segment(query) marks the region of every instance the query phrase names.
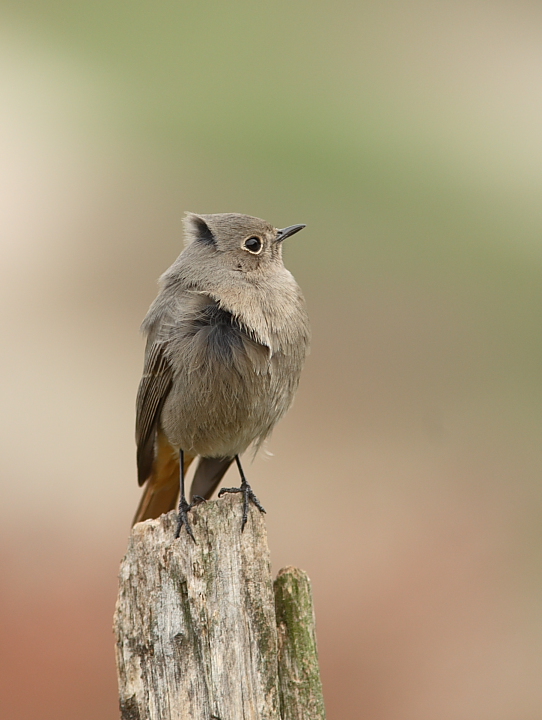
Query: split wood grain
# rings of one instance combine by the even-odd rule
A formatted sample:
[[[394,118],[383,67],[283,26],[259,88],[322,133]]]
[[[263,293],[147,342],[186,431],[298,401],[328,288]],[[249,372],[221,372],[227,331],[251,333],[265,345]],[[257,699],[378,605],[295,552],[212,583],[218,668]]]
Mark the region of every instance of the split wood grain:
[[[190,513],[196,544],[182,531],[180,539],[174,539],[175,513],[138,524],[132,530],[127,553],[121,565],[115,623],[121,716],[122,720],[281,720],[293,687],[301,689],[301,696],[305,698],[308,677],[313,678],[315,658],[299,651],[298,637],[314,638],[313,615],[303,599],[303,611],[292,610],[295,593],[279,592],[281,596],[288,596],[278,612],[281,617],[278,634],[270,561],[264,517],[252,507],[244,533],[240,533],[242,505],[240,496],[231,495],[197,507]],[[290,704],[298,714],[283,715],[286,720],[320,720],[324,715],[302,714],[303,710],[314,705],[298,698],[299,702]],[[294,674],[285,696],[279,687],[279,657],[287,660]],[[291,628],[291,620],[309,620],[313,629],[300,632]]]

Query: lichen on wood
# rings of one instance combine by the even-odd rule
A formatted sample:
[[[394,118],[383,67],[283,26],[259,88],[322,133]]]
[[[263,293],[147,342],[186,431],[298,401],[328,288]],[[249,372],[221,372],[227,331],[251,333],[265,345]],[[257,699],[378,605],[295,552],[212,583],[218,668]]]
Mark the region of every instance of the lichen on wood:
[[[281,605],[278,633],[269,555],[264,518],[255,508],[251,508],[245,531],[241,533],[242,502],[240,497],[231,495],[194,508],[190,513],[196,544],[182,531],[179,539],[174,538],[175,512],[138,524],[133,528],[127,553],[121,565],[115,623],[121,714],[123,720],[281,720],[279,681],[285,674],[279,667],[289,658],[298,658],[294,678],[314,678],[314,661],[305,653],[284,652],[291,638],[314,636],[314,630],[296,630],[290,622],[298,616],[312,623],[312,611],[292,609],[289,601]],[[320,720],[324,715],[290,715],[284,719]],[[286,588],[282,578],[289,570],[280,572],[278,581]],[[278,636],[281,644],[280,661],[278,651]]]
[[[277,628],[278,632],[278,665],[282,720],[325,720],[325,712],[318,660],[315,626],[315,619],[310,581],[305,571],[292,567],[286,567],[279,572],[274,584]]]

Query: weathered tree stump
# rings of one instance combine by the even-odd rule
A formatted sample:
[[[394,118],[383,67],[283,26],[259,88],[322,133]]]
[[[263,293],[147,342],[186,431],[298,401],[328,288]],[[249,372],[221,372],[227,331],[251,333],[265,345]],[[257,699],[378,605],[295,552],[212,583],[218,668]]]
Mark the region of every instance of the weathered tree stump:
[[[315,626],[315,620],[310,582],[305,572],[293,567],[287,567],[280,570],[274,584],[276,616],[278,635],[278,653],[279,687],[281,703],[281,720],[325,720],[325,713],[318,661]]]
[[[123,720],[321,720],[325,718],[318,664],[310,583],[304,572],[290,567],[279,572],[274,595],[264,517],[252,507],[245,530],[241,533],[241,497],[230,495],[194,508],[191,517],[196,544],[182,530],[180,539],[174,539],[175,513],[135,525],[120,572],[120,585],[115,618],[121,716]]]

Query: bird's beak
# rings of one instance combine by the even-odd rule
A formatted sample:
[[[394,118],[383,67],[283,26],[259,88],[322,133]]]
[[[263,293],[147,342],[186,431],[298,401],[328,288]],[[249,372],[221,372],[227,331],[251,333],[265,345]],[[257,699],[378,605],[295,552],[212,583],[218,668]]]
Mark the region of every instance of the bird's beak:
[[[304,224],[297,224],[278,230],[276,240],[277,242],[281,242],[288,237],[298,232],[307,226]]]

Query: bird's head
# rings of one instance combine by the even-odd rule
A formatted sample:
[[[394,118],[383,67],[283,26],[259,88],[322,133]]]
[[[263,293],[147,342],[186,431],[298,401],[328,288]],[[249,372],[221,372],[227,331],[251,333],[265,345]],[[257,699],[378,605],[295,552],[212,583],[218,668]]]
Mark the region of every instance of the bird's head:
[[[271,272],[283,267],[282,258],[282,241],[304,228],[304,224],[293,225],[279,230],[260,218],[234,213],[212,214],[202,214],[187,213],[184,221],[187,247],[183,254],[208,263],[208,267],[219,267],[224,270],[242,273],[252,273]]]

